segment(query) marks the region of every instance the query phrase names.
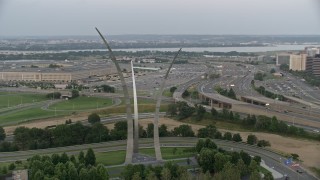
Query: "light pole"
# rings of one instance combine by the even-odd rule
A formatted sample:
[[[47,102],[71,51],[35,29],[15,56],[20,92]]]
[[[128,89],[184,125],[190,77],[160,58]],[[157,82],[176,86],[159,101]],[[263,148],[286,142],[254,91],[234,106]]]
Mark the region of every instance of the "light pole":
[[[266,108],[266,116],[267,114],[268,106],[271,104],[267,103],[265,104]]]

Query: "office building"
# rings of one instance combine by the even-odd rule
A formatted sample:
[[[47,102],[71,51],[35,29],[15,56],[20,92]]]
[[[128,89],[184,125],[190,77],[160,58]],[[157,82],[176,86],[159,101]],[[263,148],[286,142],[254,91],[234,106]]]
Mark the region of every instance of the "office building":
[[[302,53],[300,54],[291,54],[290,57],[289,65],[289,69],[296,71],[302,71],[306,70],[306,64],[307,54]]]
[[[318,77],[320,77],[320,54],[318,54],[313,57],[307,57],[306,66],[306,71],[309,72]]]

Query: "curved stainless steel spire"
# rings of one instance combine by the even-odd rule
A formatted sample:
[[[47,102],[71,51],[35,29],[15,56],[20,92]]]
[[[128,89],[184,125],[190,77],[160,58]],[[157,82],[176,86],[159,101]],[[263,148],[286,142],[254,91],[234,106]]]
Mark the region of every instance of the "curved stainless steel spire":
[[[138,113],[137,96],[136,87],[135,79],[135,75],[133,65],[133,61],[131,61],[132,80],[133,86],[133,93],[134,109],[134,142],[138,142],[139,136],[139,130]],[[134,153],[138,153],[139,151],[139,145],[138,143],[134,143],[133,151]]]
[[[120,67],[117,61],[115,56],[112,51],[107,41],[97,28],[95,28],[98,33],[102,39],[109,52],[110,57],[112,61],[115,65],[117,70],[117,72],[120,78],[123,90],[125,101],[126,107],[128,131],[127,134],[127,146],[125,163],[128,164],[132,163],[133,153],[133,149],[134,143],[139,143],[133,141],[133,125],[131,107],[130,100],[127,86],[125,81]]]
[[[157,95],[157,99],[155,112],[154,123],[154,143],[156,158],[157,161],[162,161],[162,157],[160,148],[159,131],[159,114],[162,97],[162,95],[167,78],[172,67],[182,48],[181,47],[173,59],[167,71],[161,84],[160,89]]]

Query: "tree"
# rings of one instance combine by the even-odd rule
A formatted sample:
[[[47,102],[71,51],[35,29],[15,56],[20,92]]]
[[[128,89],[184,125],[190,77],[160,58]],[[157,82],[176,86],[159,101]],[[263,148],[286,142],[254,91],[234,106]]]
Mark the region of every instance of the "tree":
[[[257,162],[258,165],[260,165],[261,161],[261,157],[259,156],[254,156],[253,160]]]
[[[219,152],[215,154],[214,157],[214,168],[215,172],[220,172],[223,168],[226,163],[227,163],[228,159],[226,156]]]
[[[79,173],[79,179],[82,180],[86,180],[91,179],[91,178],[88,173],[88,170],[86,168],[82,168]]]
[[[11,163],[8,168],[10,171],[14,170],[16,167],[14,163]]]
[[[255,171],[251,173],[250,176],[249,180],[260,180],[261,178],[260,173],[257,171]]]
[[[147,136],[148,138],[153,137],[154,130],[153,132],[154,128],[154,124],[153,123],[149,123],[147,126],[147,131],[146,129]]]
[[[249,165],[251,161],[251,156],[247,153],[243,151],[241,151],[240,154],[240,156],[246,166],[250,166]]]
[[[121,122],[116,122],[114,126],[114,128],[110,133],[111,139],[116,140],[122,140],[127,138],[127,122],[123,121],[119,121]]]
[[[218,131],[214,134],[214,138],[217,139],[222,139],[222,135],[220,131]]]
[[[64,152],[61,156],[60,158],[60,162],[64,164],[68,162],[69,160],[69,159],[68,155]]]
[[[234,116],[232,111],[230,111],[229,114],[229,118],[230,120],[234,120]]]
[[[214,167],[215,158],[214,160],[215,151],[211,149],[206,148],[202,148],[202,151],[201,149],[200,154],[198,158],[198,162],[200,167],[202,168],[203,172],[205,172],[209,171],[209,172],[213,171]]]
[[[83,163],[84,165],[85,161],[84,152],[82,151],[81,150],[78,156],[79,163]]]
[[[162,124],[159,128],[159,136],[162,137],[167,137],[169,134],[168,130],[166,129],[168,129],[166,125],[164,124]]]
[[[92,124],[97,123],[95,122],[100,122],[101,120],[99,115],[95,113],[93,113],[89,115],[88,118],[88,122]]]
[[[270,142],[265,140],[259,140],[257,144],[260,148],[261,147],[271,146]]]
[[[94,153],[92,149],[90,147],[87,151],[85,158],[85,164],[86,166],[90,165],[94,166],[96,162],[96,158]]]
[[[264,174],[264,180],[274,180],[274,179],[271,172],[268,171],[268,172]]]
[[[236,95],[233,89],[231,87],[227,95],[229,98],[236,99]]]
[[[107,127],[100,123],[94,123],[91,128],[91,129],[87,135],[86,138],[86,142],[91,143],[95,143],[108,140],[110,139],[109,133],[109,129]]]
[[[182,124],[184,125],[180,125],[179,127],[174,128],[173,133],[174,135],[184,137],[193,137],[195,136],[193,131],[190,125]]]
[[[261,72],[257,72],[259,73],[254,74],[254,80],[258,80],[263,81],[263,74]]]
[[[280,67],[281,70],[285,71],[289,71],[289,65],[285,64],[281,64]]]
[[[171,93],[174,93],[177,88],[178,87],[171,87],[170,90]]]
[[[150,171],[147,175],[146,180],[158,180],[158,179],[154,172],[152,171]]]
[[[96,167],[91,167],[88,172],[88,174],[91,180],[92,179],[98,179],[98,173]]]
[[[256,144],[258,140],[256,136],[252,134],[248,135],[247,139],[247,143],[251,145],[252,145]]]
[[[55,166],[56,165],[60,162],[60,155],[58,154],[53,154],[51,156],[52,162]]]
[[[251,161],[248,167],[250,172],[253,173],[254,171],[258,171],[258,165],[256,161],[252,160]]]
[[[6,137],[5,131],[4,131],[3,127],[0,126],[0,141],[4,140]]]
[[[110,93],[114,93],[115,92],[115,88],[108,85],[102,85],[100,86],[104,92]]]
[[[215,117],[218,115],[218,112],[213,106],[211,110],[211,114],[214,118]]]
[[[173,116],[177,115],[177,105],[175,104],[169,104],[168,107],[166,114],[172,116]]]
[[[227,162],[224,166],[222,171],[220,173],[216,173],[214,177],[214,179],[225,180],[238,180],[242,179],[240,177],[240,173],[239,169],[236,168],[235,165],[234,165],[229,162]]]
[[[294,153],[291,154],[291,155],[294,160],[298,160],[299,159],[299,155]]]
[[[196,109],[197,114],[196,117],[197,120],[202,120],[202,119],[206,112],[206,110],[203,106],[199,105],[198,105]]]
[[[99,180],[107,180],[109,179],[109,175],[105,167],[103,166],[105,165],[99,164],[98,163],[97,170],[97,175],[98,173]]]
[[[229,132],[225,132],[223,138],[224,140],[228,140],[231,141],[232,139],[232,134]]]
[[[276,71],[273,67],[270,71],[271,74],[275,73]]]
[[[185,98],[189,96],[190,94],[188,90],[186,90],[182,93],[182,97]]]
[[[68,166],[67,164],[68,168],[68,180],[78,180],[79,178],[79,176],[77,170],[74,165],[74,164],[69,161]]]
[[[238,159],[240,160],[238,161],[236,167],[240,172],[240,176],[242,177],[248,174],[249,172],[248,168],[247,167],[247,166],[242,159]]]
[[[33,178],[35,180],[43,180],[44,179],[44,175],[42,171],[43,170],[38,170],[35,174]]]
[[[48,93],[46,96],[46,98],[51,99],[60,99],[61,95],[61,93],[59,92],[54,92],[52,93]]]
[[[198,137],[203,138],[214,138],[214,136],[217,131],[215,126],[211,125],[208,126],[204,127],[206,128],[200,128],[198,131]]]
[[[171,174],[169,169],[167,168],[163,168],[163,170],[161,172],[161,180],[171,180]]]
[[[132,178],[132,180],[142,180],[142,178],[140,176],[140,172],[135,172]]]
[[[239,133],[237,133],[233,135],[232,140],[236,142],[241,142],[242,140],[242,139]]]
[[[237,111],[234,116],[234,120],[237,121],[241,120],[240,119],[240,115]]]
[[[80,97],[79,96],[79,91],[75,89],[74,88],[71,92],[72,98]]]
[[[198,153],[200,153],[200,151],[203,150],[201,149],[205,147],[205,141],[203,139],[199,139],[197,143],[195,148]]]
[[[191,116],[194,113],[195,109],[194,107],[190,107],[186,102],[178,102],[177,105],[178,112],[179,112],[177,117],[179,121],[180,120],[181,120]]]

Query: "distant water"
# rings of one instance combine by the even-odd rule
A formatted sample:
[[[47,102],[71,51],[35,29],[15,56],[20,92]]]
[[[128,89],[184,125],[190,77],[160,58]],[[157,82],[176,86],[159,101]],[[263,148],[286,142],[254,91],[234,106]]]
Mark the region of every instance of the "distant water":
[[[277,51],[291,51],[304,50],[305,47],[310,46],[320,46],[320,45],[276,45],[278,46],[274,46],[254,47],[205,47],[183,48],[182,51],[191,52],[202,52],[206,51],[213,52],[228,52],[232,51],[243,52],[258,52]],[[180,48],[141,48],[137,49],[113,49],[116,51],[131,51],[129,52],[143,51],[147,50],[150,51],[176,51]]]
[[[310,46],[320,46],[320,45],[316,45],[307,44],[303,45],[277,45],[273,46],[253,47],[199,47],[187,48],[183,48],[182,51],[191,52],[202,52],[206,51],[213,52],[229,52],[233,51],[242,52],[257,52],[278,51],[295,51],[304,50],[305,47]],[[146,51],[163,51],[161,52],[170,51],[178,51],[179,48],[130,48],[128,49],[112,49],[115,51],[125,51],[129,52]],[[72,50],[50,51],[0,51],[0,53],[4,52],[33,53],[57,53],[68,52],[89,51],[106,51],[106,49],[86,49],[82,50]]]
[[[273,46],[253,47],[198,47],[186,48],[182,48],[182,51],[191,52],[202,52],[206,51],[213,52],[228,52],[232,51],[243,52],[257,52],[278,51],[291,51],[304,50],[305,47],[310,46],[320,46],[320,45],[314,45],[307,44],[303,45],[279,45]],[[170,51],[178,51],[179,48],[130,48],[128,49],[112,49],[115,51],[126,51],[130,52],[145,51],[163,51],[161,52]],[[107,51],[104,49],[87,49],[85,50],[69,50],[59,51],[61,52],[82,51]]]

